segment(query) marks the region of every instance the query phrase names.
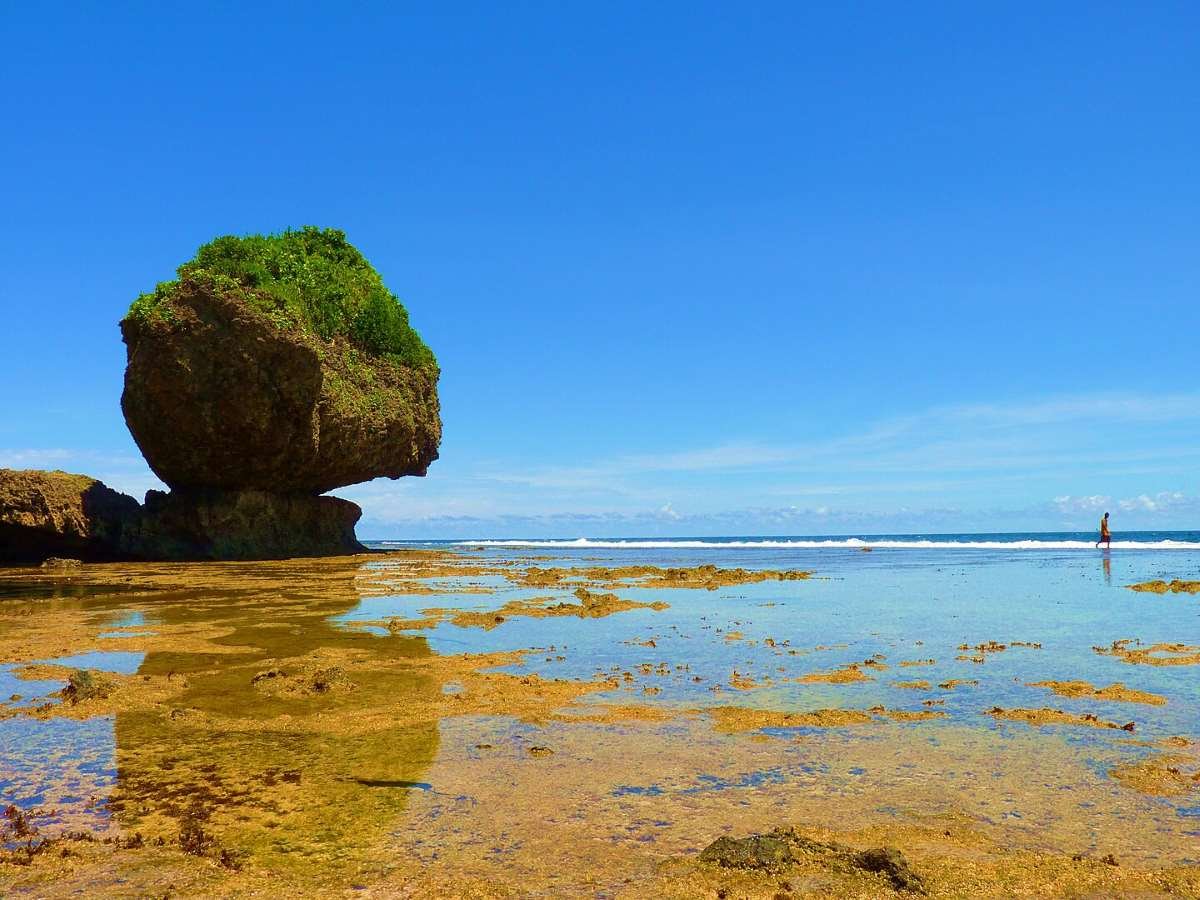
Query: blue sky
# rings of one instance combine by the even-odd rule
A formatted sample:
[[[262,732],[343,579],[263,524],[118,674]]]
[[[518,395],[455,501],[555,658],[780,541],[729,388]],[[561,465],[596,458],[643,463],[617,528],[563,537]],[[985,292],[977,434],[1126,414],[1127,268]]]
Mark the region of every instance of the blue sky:
[[[429,476],[339,490],[364,506],[364,537],[778,533],[1091,527],[1104,506],[1123,528],[1200,527],[1200,381],[1195,342],[1200,324],[1200,8],[1193,4],[689,4],[271,5],[10,5],[0,15],[0,76],[5,84],[0,274],[0,465],[84,470],[136,495],[154,484],[122,422],[118,403],[125,354],[115,325],[129,303],[212,237],[309,223],[343,228],[401,297],[443,366],[444,447]]]

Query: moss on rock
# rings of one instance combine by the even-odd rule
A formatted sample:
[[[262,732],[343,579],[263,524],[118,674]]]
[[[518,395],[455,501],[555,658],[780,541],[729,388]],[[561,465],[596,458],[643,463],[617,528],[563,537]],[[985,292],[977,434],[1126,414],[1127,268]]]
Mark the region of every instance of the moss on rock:
[[[194,258],[177,268],[178,279],[158,284],[154,291],[140,295],[130,308],[126,319],[134,322],[175,321],[175,303],[190,282],[239,299],[284,329],[297,328],[327,341],[340,338],[371,355],[386,357],[404,366],[436,368],[436,358],[409,323],[407,311],[383,283],[381,277],[340,230],[305,226],[271,235],[221,236],[199,248]]]

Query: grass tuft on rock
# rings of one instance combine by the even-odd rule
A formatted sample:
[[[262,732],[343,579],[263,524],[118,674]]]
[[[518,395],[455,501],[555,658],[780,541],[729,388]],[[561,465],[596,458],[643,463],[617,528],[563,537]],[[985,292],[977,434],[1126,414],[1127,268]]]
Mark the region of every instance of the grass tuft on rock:
[[[436,368],[436,358],[409,323],[407,311],[383,283],[381,277],[340,230],[307,226],[270,235],[221,236],[199,248],[194,258],[177,268],[178,279],[158,284],[154,291],[140,295],[129,308],[127,319],[145,321],[173,319],[172,301],[184,283],[200,284],[221,293],[240,293],[241,298],[272,318],[281,327],[298,327],[328,341],[341,337],[364,352],[416,368]]]

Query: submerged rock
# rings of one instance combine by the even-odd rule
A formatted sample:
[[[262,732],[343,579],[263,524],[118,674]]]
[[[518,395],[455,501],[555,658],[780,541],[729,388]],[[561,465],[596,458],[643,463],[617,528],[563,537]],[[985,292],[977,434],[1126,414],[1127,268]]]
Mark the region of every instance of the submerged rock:
[[[902,853],[894,848],[872,848],[855,854],[854,860],[857,865],[864,870],[881,874],[889,880],[896,890],[917,893],[925,893],[924,881],[912,871]]]
[[[1129,589],[1140,592],[1147,592],[1159,594],[1172,593],[1182,593],[1195,594],[1200,593],[1200,581],[1174,579],[1168,583],[1162,580],[1150,581],[1129,585]]]
[[[754,835],[740,839],[727,836],[719,837],[700,853],[699,858],[702,862],[713,863],[727,868],[758,869],[772,871],[781,869],[794,861],[791,846],[785,841],[771,835]]]
[[[82,559],[51,557],[44,560],[41,564],[41,568],[45,569],[60,570],[72,570],[81,568],[83,564]]]
[[[814,859],[832,869],[859,869],[883,876],[895,890],[921,894],[927,893],[924,882],[909,866],[903,854],[894,848],[882,847],[859,851],[838,843],[817,841],[802,835],[790,827],[778,827],[767,834],[751,835],[745,838],[719,837],[699,854],[700,861],[729,868],[750,869],[779,872],[794,864]]]
[[[153,471],[174,490],[252,490],[314,494],[384,476],[424,475],[437,456],[441,430],[436,384],[440,373],[432,354],[408,324],[406,311],[340,231],[307,228],[278,235],[220,238],[201,248],[194,259],[179,268],[179,278],[138,299],[120,325],[128,356],[122,407],[128,426]]]
[[[91,700],[107,698],[112,692],[113,686],[108,680],[93,670],[79,669],[71,672],[66,686],[59,692],[64,700],[72,705]]]

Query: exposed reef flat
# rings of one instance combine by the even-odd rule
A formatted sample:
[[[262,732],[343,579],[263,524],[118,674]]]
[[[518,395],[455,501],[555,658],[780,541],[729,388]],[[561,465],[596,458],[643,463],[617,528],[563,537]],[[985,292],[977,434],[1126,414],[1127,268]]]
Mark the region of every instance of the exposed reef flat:
[[[1123,683],[1115,683],[1103,688],[1098,688],[1085,681],[1042,681],[1029,683],[1029,687],[1046,687],[1060,696],[1152,705],[1157,706],[1165,704],[1167,699],[1160,695],[1128,688]]]
[[[646,565],[613,567],[549,568],[532,567],[511,575],[518,584],[534,587],[557,586],[573,582],[584,581],[604,585],[655,588],[701,588],[712,591],[724,586],[772,581],[805,580],[813,574],[807,571],[751,570],[740,568],[726,569],[711,565],[670,568]]]
[[[41,896],[124,892],[136,895],[311,896],[354,891],[369,896],[1200,896],[1188,819],[1176,811],[1194,806],[1199,762],[1194,736],[1165,731],[1166,718],[1192,701],[1178,687],[1144,692],[1166,697],[1166,705],[1143,704],[1136,740],[1100,711],[1146,686],[1134,676],[1173,676],[1170,670],[1130,670],[1082,642],[1077,650],[1093,664],[1125,671],[1137,686],[1116,691],[1080,679],[1030,686],[1038,672],[1022,670],[1062,659],[1057,647],[1041,654],[1005,654],[1006,668],[954,660],[961,638],[931,632],[890,638],[881,644],[835,628],[792,623],[799,610],[817,611],[821,579],[749,579],[709,591],[707,571],[673,579],[691,586],[638,584],[591,565],[554,585],[529,586],[530,558],[418,551],[264,562],[102,564],[0,570],[0,741],[15,750],[0,759],[16,812],[4,818],[0,894]],[[1058,685],[1081,707],[1044,713],[1006,703],[1017,724],[998,727],[986,711],[996,697],[1037,697]],[[924,662],[923,694],[880,674],[919,647],[942,663]],[[863,677],[806,679],[805,676],[856,671]]]
[[[1133,639],[1121,639],[1113,642],[1109,647],[1093,647],[1094,652],[1101,655],[1115,657],[1127,663],[1136,665],[1171,666],[1200,665],[1200,646],[1191,645],[1174,642],[1161,642],[1149,645],[1142,645]]]
[[[1200,760],[1193,756],[1175,754],[1154,756],[1134,763],[1118,766],[1110,772],[1111,776],[1127,787],[1146,794],[1167,797],[1176,797],[1188,795],[1200,796]]]
[[[1200,581],[1194,580],[1180,580],[1176,579],[1169,582],[1161,580],[1150,581],[1129,585],[1130,590],[1160,594],[1171,593],[1184,593],[1193,594],[1200,593]]]
[[[1134,731],[1136,726],[1132,722],[1121,724],[1100,719],[1097,715],[1089,713],[1076,714],[1052,708],[1024,709],[1005,709],[993,706],[987,713],[997,719],[1024,723],[1031,725],[1060,725],[1117,730]]]

